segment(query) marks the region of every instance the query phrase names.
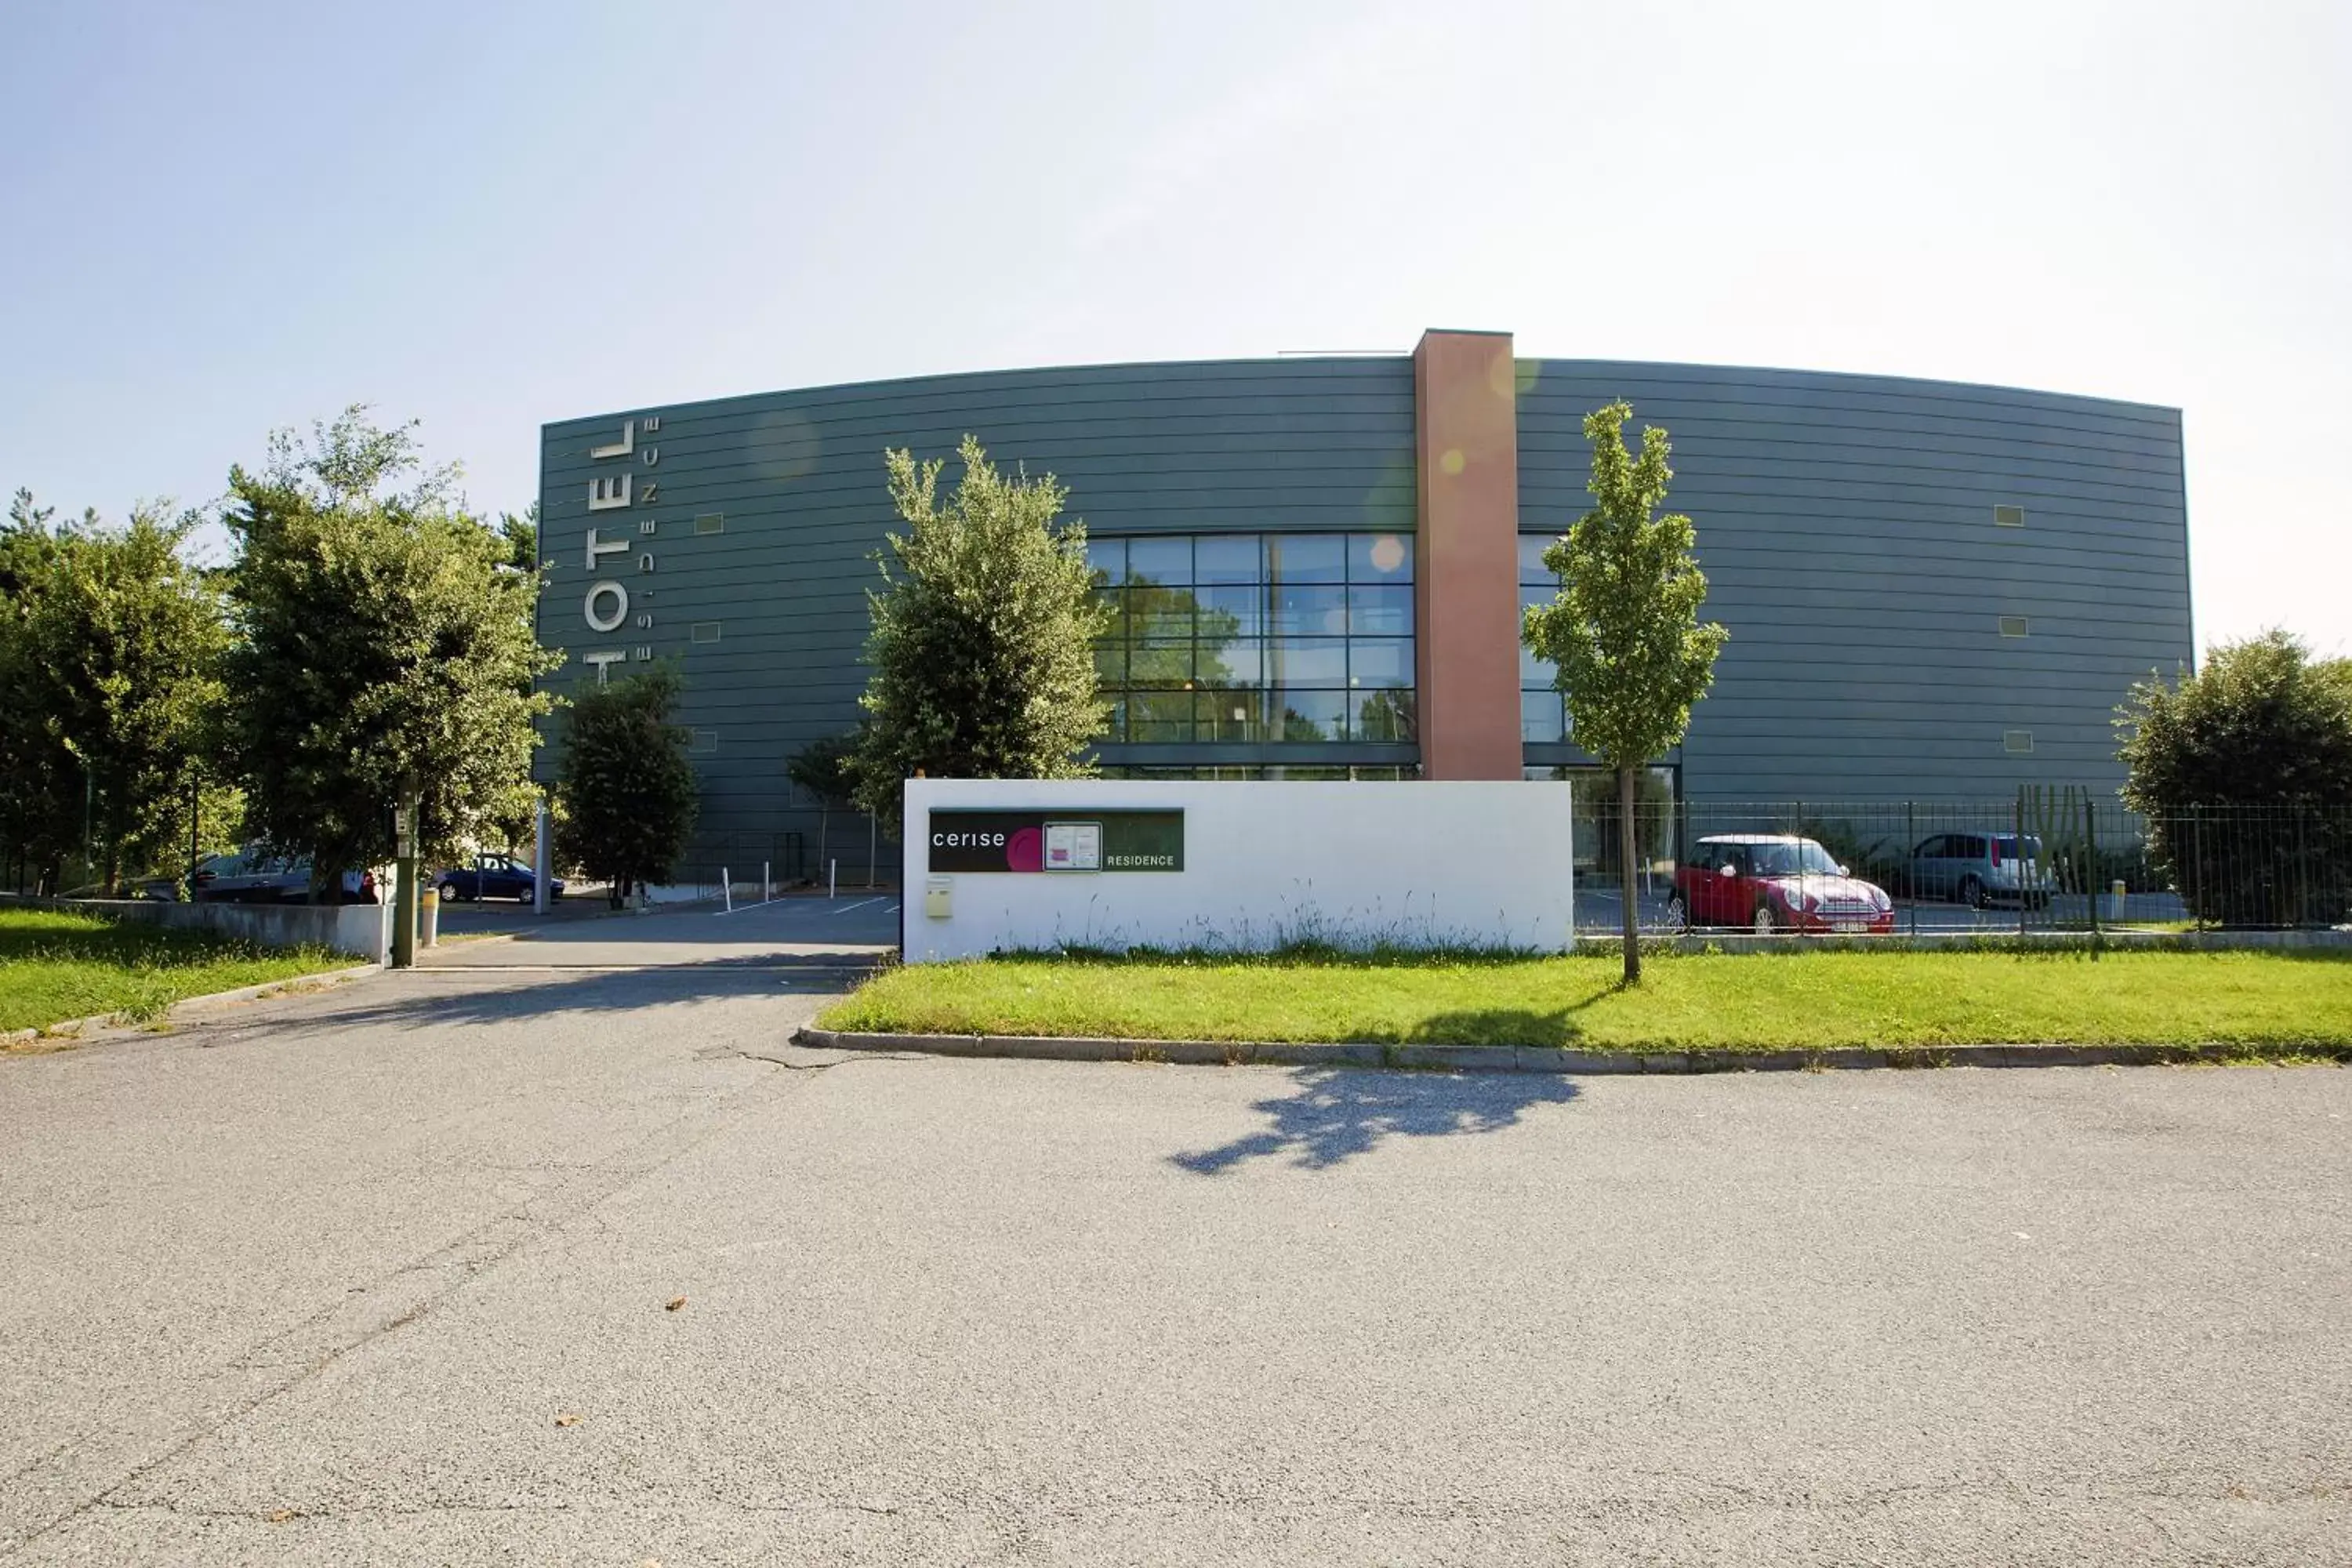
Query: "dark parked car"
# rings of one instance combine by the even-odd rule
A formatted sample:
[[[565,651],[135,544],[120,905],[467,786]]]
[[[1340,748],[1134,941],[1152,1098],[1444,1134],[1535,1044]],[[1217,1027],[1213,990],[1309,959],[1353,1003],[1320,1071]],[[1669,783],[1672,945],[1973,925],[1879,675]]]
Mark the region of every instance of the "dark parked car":
[[[490,898],[511,898],[524,902],[534,900],[536,880],[531,867],[503,855],[478,855],[469,866],[443,870],[436,882],[443,899],[473,900]],[[551,900],[562,898],[565,883],[560,879],[550,878],[548,891]]]
[[[1885,933],[1894,929],[1893,903],[1883,889],[1850,875],[1816,840],[1784,835],[1735,834],[1702,837],[1676,870],[1675,888],[1667,906],[1668,923],[1675,926],[1746,927],[1762,935],[1784,931],[1806,933]]]

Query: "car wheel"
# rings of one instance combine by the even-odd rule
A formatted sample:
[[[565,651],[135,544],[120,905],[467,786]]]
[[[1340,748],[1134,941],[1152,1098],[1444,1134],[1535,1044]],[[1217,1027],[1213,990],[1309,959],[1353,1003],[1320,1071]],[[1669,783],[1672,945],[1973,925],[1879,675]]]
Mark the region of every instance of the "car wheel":
[[[1769,902],[1762,902],[1758,905],[1753,917],[1753,930],[1756,935],[1766,936],[1774,934],[1779,925]]]
[[[1974,910],[1981,910],[1985,903],[1985,893],[1981,882],[1971,875],[1962,881],[1959,890],[1960,900]]]
[[[1664,907],[1664,922],[1668,929],[1678,933],[1688,931],[1688,912],[1686,904],[1683,897],[1678,893],[1670,897]]]

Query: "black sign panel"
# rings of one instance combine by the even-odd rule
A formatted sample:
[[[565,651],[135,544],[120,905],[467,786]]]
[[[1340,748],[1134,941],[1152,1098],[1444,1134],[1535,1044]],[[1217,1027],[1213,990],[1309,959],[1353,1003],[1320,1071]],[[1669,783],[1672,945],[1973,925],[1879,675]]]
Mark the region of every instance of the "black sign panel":
[[[1088,810],[1083,808],[1062,811],[999,811],[932,809],[929,814],[927,868],[932,872],[997,873],[1087,873],[1111,871],[1178,872],[1183,869],[1183,813],[1180,810]]]

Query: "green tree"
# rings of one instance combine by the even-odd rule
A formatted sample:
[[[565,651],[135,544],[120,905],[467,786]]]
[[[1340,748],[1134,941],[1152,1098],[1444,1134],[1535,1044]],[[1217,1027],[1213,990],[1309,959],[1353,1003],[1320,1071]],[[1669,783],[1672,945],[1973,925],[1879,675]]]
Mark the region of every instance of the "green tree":
[[[515,574],[528,586],[534,599],[544,585],[544,571],[539,558],[538,531],[539,503],[534,500],[522,513],[501,512],[495,527],[501,558],[495,563],[499,573]],[[496,809],[488,824],[484,844],[494,842],[511,855],[534,837],[537,830],[538,795],[527,788],[509,795],[506,805]],[[520,688],[527,697],[531,689],[531,680],[527,678]]]
[[[2151,854],[2200,917],[2225,924],[2272,924],[2344,917],[2352,891],[2352,658],[2314,659],[2304,642],[2281,629],[2211,648],[2202,668],[2169,682],[2155,674],[2135,686],[2118,710],[2119,756],[2129,770],[2124,801],[2147,817]]]
[[[109,897],[119,892],[124,870],[165,863],[184,846],[202,774],[201,752],[221,690],[220,669],[226,637],[220,597],[209,575],[183,560],[182,546],[202,520],[193,513],[173,517],[161,507],[137,509],[126,527],[108,527],[91,516],[58,537],[47,588],[34,601],[24,626],[26,697],[79,774],[95,871]]]
[[[940,460],[918,464],[906,449],[886,453],[889,494],[906,528],[877,556],[886,591],[867,593],[873,622],[866,656],[872,673],[861,701],[869,718],[856,764],[857,800],[897,836],[905,780],[919,771],[934,777],[1052,778],[1092,776],[1087,748],[1105,729],[1108,710],[1098,695],[1091,645],[1112,614],[1093,598],[1082,521],[1055,525],[1066,491],[1053,477],[1002,476],[969,434],[959,450],[965,473],[944,508],[937,500]]]
[[[856,792],[856,757],[866,740],[863,726],[845,734],[821,737],[806,745],[787,763],[786,771],[790,782],[816,797],[820,809],[820,839],[815,864],[821,869],[826,861],[830,814],[833,809],[854,803]]]
[[[356,405],[305,441],[284,430],[273,435],[263,471],[232,468],[226,520],[241,549],[230,583],[237,642],[231,654],[227,734],[254,827],[277,847],[312,858],[312,899],[324,898],[342,870],[390,858],[396,805],[404,786],[419,791],[422,856],[439,858],[525,809],[534,721],[551,703],[531,682],[561,658],[538,647],[530,621],[537,576],[496,570],[510,555],[507,541],[456,501],[454,467],[422,471],[413,426],[380,430]]]
[[[1628,451],[1622,436],[1633,408],[1622,400],[1586,416],[1583,429],[1593,453],[1588,489],[1596,503],[1543,553],[1544,563],[1561,579],[1555,599],[1526,610],[1522,636],[1528,647],[1553,663],[1576,742],[1618,776],[1624,976],[1628,984],[1640,981],[1634,808],[1640,773],[1650,762],[1682,742],[1695,704],[1707,691],[1727,630],[1697,620],[1707,585],[1693,554],[1696,529],[1687,515],[1656,513],[1672,478],[1667,432],[1655,425],[1644,430],[1638,458]]]
[[[541,570],[538,550],[539,503],[535,500],[529,504],[523,513],[501,513],[496,531],[504,546],[505,556],[500,564],[529,574],[536,583]]]
[[[659,663],[636,675],[583,689],[575,695],[564,720],[558,788],[565,815],[564,854],[591,877],[608,881],[610,904],[617,910],[632,885],[648,886],[667,880],[691,832],[697,811],[696,780],[688,755],[689,734],[669,718],[684,682],[675,667]]]
[[[55,509],[37,506],[29,491],[18,489],[0,535],[0,839],[16,870],[18,881],[46,894],[59,891],[65,856],[82,842],[84,784],[79,763],[47,720],[41,690],[40,654],[32,643],[34,618],[58,578],[63,546],[52,523]]]

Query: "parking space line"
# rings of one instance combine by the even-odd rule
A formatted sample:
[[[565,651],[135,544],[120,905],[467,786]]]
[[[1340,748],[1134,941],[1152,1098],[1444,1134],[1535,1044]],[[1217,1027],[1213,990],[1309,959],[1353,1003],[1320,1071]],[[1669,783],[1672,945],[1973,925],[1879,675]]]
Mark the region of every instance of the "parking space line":
[[[845,906],[828,912],[836,915],[845,914],[854,910],[887,901],[884,897],[876,897]]]

